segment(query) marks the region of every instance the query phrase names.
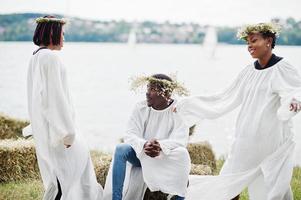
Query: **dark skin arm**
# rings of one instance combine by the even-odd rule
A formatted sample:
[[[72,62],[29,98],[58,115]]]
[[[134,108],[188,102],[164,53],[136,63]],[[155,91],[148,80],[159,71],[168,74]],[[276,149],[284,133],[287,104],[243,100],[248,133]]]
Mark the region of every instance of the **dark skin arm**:
[[[155,139],[151,139],[150,141],[146,142],[144,146],[144,150],[145,154],[153,158],[154,157],[156,157],[160,155],[161,148],[159,142]]]

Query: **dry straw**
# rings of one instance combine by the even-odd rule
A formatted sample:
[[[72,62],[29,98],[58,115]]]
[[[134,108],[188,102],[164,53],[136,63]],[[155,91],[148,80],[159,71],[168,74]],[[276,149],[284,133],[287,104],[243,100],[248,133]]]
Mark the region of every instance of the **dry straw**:
[[[39,178],[39,172],[36,158],[34,145],[32,140],[18,139],[20,140],[0,140],[0,165],[3,166],[0,170],[0,182],[16,181],[31,178],[35,179]],[[107,154],[96,151],[91,152],[92,161],[93,161],[98,182],[103,186],[105,182],[108,172],[112,158],[111,154]],[[192,158],[192,163],[207,163],[206,159],[211,159],[210,163],[215,162],[214,155],[212,151],[211,146],[207,143],[198,143],[194,144],[189,144],[188,149]],[[211,166],[204,164],[192,164],[190,174],[199,175],[211,175],[213,170]],[[145,195],[144,200],[166,200],[167,195],[160,192],[151,192],[147,190]],[[201,154],[200,158],[197,154]]]
[[[92,151],[91,154],[92,159],[94,166],[97,179],[97,180],[103,187],[105,184],[106,179],[109,169],[112,158],[110,154],[106,154],[98,151]]]
[[[0,182],[16,181],[30,178],[33,179],[39,178],[39,175],[37,162],[34,145],[32,140],[0,140]]]
[[[0,140],[0,182],[4,182],[17,181],[27,179],[40,179],[40,178],[35,149],[33,140],[18,139],[21,135],[21,129],[29,123],[4,116],[0,116],[1,123],[0,126],[1,136],[4,138],[14,138],[12,139]],[[191,158],[192,165],[190,174],[199,175],[211,175],[216,168],[216,164],[215,157],[210,144],[206,142],[199,143],[195,143],[189,144],[187,148]],[[95,172],[99,183],[104,186],[112,158],[111,154],[107,154],[92,150],[91,155],[95,168]],[[151,192],[147,189],[144,200],[166,200],[167,195],[160,192]]]
[[[207,142],[200,142],[198,143],[192,143],[188,144],[187,148],[189,152],[191,158],[191,162],[194,164],[206,165],[210,167],[212,170],[212,171],[216,169],[216,162],[215,155],[210,144]]]
[[[28,178],[35,179],[40,178],[35,149],[34,145],[33,140],[17,139],[19,140],[0,140],[0,182],[6,182],[23,180]],[[99,152],[93,151],[91,153],[93,162],[95,167],[95,171],[97,176],[97,180],[104,186],[106,175],[107,175],[111,160],[111,155]]]
[[[210,166],[206,165],[198,164],[191,164],[191,169],[190,174],[195,175],[211,175],[213,174],[213,170]]]
[[[22,137],[22,128],[23,128],[29,124],[29,122],[12,118],[4,115],[2,114],[0,114],[0,139],[16,139]]]
[[[191,157],[191,162],[192,162],[190,174],[195,175],[212,175],[214,170],[216,169],[215,157],[210,144],[207,142],[201,142],[199,143],[192,143],[187,146],[188,150]],[[91,154],[94,165],[97,178],[98,181],[103,187],[105,182],[108,172],[110,165],[111,159],[112,161],[111,155],[95,151],[92,151]],[[144,196],[144,200],[166,200],[168,195],[161,192],[151,192],[148,188]]]

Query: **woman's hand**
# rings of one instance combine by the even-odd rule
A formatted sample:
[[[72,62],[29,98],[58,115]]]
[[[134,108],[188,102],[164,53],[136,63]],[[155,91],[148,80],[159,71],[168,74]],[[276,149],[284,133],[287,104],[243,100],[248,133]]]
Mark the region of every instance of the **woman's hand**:
[[[301,109],[301,102],[296,100],[297,99],[293,99],[290,105],[290,111],[299,112]]]
[[[74,134],[70,134],[66,136],[63,138],[63,143],[66,148],[70,148],[74,141],[75,137],[75,135]]]

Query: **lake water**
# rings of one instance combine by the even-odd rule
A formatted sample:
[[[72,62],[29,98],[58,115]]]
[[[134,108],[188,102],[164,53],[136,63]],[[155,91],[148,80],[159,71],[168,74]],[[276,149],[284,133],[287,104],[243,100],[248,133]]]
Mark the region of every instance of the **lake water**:
[[[135,93],[129,90],[129,77],[137,75],[159,73],[177,73],[179,81],[184,82],[186,87],[190,89],[191,94],[204,94],[211,93],[221,90],[232,82],[240,71],[248,64],[254,61],[249,55],[245,46],[235,45],[218,45],[214,57],[210,57],[208,52],[200,45],[175,45],[141,44],[130,46],[126,44],[80,43],[67,43],[61,53],[68,72],[69,83],[76,110],[76,116],[78,128],[85,137],[91,148],[111,152],[122,136],[129,115],[136,102],[144,99],[144,93]],[[36,47],[29,42],[0,42],[0,112],[18,118],[27,119],[26,76],[29,60]],[[205,121],[198,126],[196,132],[190,141],[199,141],[208,140],[212,145],[217,156],[226,155],[234,132],[235,120],[238,111],[236,110],[218,119],[211,121]],[[290,63],[301,68],[301,47],[277,46],[273,52],[288,59]],[[295,139],[297,144],[296,163],[301,165],[301,114],[294,118]]]

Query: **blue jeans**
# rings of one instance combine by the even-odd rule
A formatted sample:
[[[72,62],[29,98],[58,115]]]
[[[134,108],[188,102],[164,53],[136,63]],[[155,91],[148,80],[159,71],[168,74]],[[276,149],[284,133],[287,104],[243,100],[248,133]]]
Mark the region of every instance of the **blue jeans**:
[[[122,200],[122,194],[124,183],[125,176],[126,172],[126,162],[130,162],[133,166],[137,167],[141,167],[141,164],[139,159],[138,159],[134,150],[129,144],[122,143],[117,145],[115,150],[113,166],[112,173],[113,178],[112,189],[112,200]],[[176,200],[184,200],[184,197],[176,196]]]

